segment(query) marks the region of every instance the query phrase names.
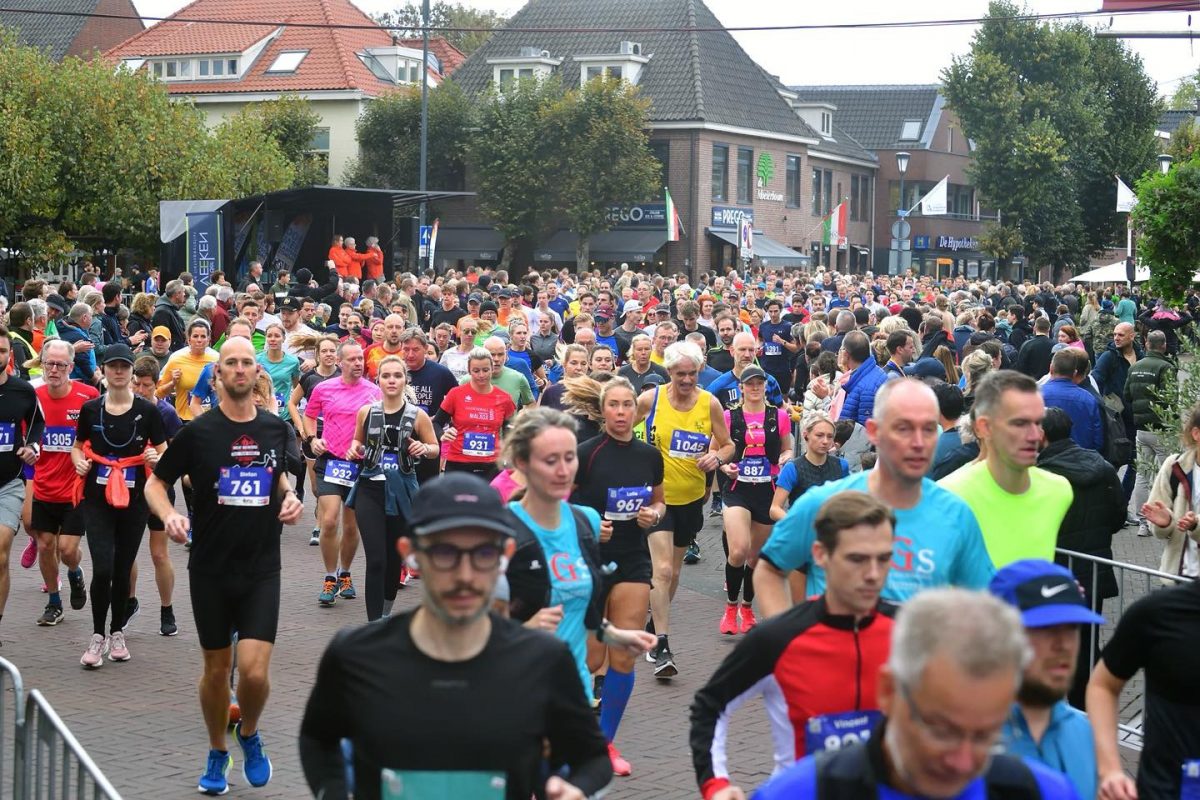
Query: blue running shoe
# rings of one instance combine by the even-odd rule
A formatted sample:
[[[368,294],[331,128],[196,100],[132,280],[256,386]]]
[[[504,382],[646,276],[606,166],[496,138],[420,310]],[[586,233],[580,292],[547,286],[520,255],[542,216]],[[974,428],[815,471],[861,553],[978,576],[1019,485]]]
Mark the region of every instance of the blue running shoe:
[[[338,594],[341,599],[356,599],[356,591],[349,573],[344,573],[339,576],[339,590]]]
[[[338,596],[337,581],[331,577],[327,577],[323,582],[323,588],[318,597],[319,604],[323,606],[333,606]]]
[[[256,732],[249,737],[242,737],[241,732],[241,723],[235,727],[236,738],[243,751],[243,774],[248,783],[254,787],[262,787],[268,783],[272,775],[272,766],[270,760],[264,751],[260,733]]]
[[[229,789],[227,775],[232,765],[232,757],[228,752],[215,749],[210,749],[205,773],[200,777],[198,784],[198,792],[210,795],[225,795]]]

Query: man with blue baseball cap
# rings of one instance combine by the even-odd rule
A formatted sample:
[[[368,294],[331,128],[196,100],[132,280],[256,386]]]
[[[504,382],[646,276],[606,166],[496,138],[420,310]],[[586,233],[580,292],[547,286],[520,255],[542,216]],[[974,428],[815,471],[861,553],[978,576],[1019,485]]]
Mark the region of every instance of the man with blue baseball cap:
[[[1078,659],[1081,625],[1103,624],[1104,618],[1091,610],[1072,572],[1065,567],[1040,559],[1017,560],[998,571],[989,585],[991,593],[1020,610],[1033,656],[1025,668],[1015,704],[1003,731],[1003,743],[1007,752],[1040,762],[1066,775],[1082,798],[1095,797],[1097,785],[1096,761],[1091,726],[1085,714],[1069,705],[1065,698],[1072,685]]]

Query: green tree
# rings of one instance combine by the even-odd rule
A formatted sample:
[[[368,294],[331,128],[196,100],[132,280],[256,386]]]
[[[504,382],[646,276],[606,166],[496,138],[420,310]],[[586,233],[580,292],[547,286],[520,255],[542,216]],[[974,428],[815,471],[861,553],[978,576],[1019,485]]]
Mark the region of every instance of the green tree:
[[[367,107],[356,123],[356,134],[359,145],[359,158],[347,170],[345,181],[348,185],[376,188],[415,189],[419,184],[420,128],[420,93],[418,89],[404,88],[378,98]],[[465,178],[467,142],[474,124],[474,112],[471,102],[454,81],[446,81],[429,92],[429,121],[427,186],[442,190],[460,190]]]
[[[1043,24],[1023,18],[1017,6],[999,0],[990,5],[988,18],[976,33],[969,54],[955,58],[943,75],[945,95],[976,147],[970,173],[983,197],[1002,210],[1009,225],[1020,229],[1026,252],[1035,264],[1049,264],[1057,270],[1086,265],[1090,256],[1117,240],[1124,219],[1115,212],[1113,175],[1134,178],[1153,164],[1153,132],[1160,110],[1153,86],[1140,61],[1118,40],[1098,38],[1081,24]]]
[[[1170,304],[1182,304],[1187,290],[1192,286],[1194,274],[1200,269],[1200,228],[1186,221],[1200,220],[1200,152],[1194,152],[1187,160],[1177,161],[1164,176],[1156,170],[1146,174],[1135,186],[1138,202],[1132,213],[1133,223],[1140,236],[1138,243],[1138,259],[1150,269],[1149,293],[1162,297]]]
[[[494,89],[479,100],[478,125],[468,152],[468,163],[474,176],[480,212],[504,235],[505,244],[500,267],[508,270],[518,242],[536,237],[547,230],[557,182],[556,163],[561,155],[544,135],[542,122],[564,92],[555,78],[543,81],[528,79],[514,82],[502,90]]]
[[[471,8],[460,3],[450,3],[439,0],[431,4],[430,18],[431,35],[441,36],[465,54],[470,55],[487,41],[493,30],[504,26],[509,21],[507,17],[494,11]],[[413,38],[422,36],[421,4],[414,1],[394,10],[373,15],[380,25],[393,31],[402,38]],[[445,30],[451,28],[473,30]]]
[[[284,156],[291,164],[295,173],[293,180],[294,187],[329,184],[328,161],[325,155],[312,152],[322,118],[309,101],[294,94],[285,94],[274,100],[248,104],[240,114],[259,119],[261,130],[275,140]]]
[[[1172,96],[1168,107],[1175,110],[1197,110],[1200,106],[1200,68],[1197,68],[1195,75],[1182,81],[1180,85]]]
[[[997,224],[992,224],[987,226],[983,234],[979,239],[980,250],[992,256],[996,262],[996,279],[1004,275],[1013,256],[1022,250],[1024,245],[1021,232],[1018,228]]]
[[[1193,155],[1200,150],[1200,124],[1190,120],[1183,123],[1172,132],[1170,141],[1167,151],[1177,161],[1187,161]]]
[[[545,138],[552,143],[555,157],[554,184],[556,203],[572,231],[578,235],[577,265],[580,270],[587,269],[589,262],[589,236],[612,227],[607,212],[613,206],[642,201],[653,195],[660,184],[661,165],[649,150],[646,129],[649,102],[639,96],[636,88],[620,80],[597,78],[590,81],[580,90],[571,90],[549,108],[544,116]]]
[[[205,127],[204,116],[189,103],[172,101],[162,84],[141,73],[133,74],[123,68],[115,71],[110,63],[69,58],[56,65],[42,52],[18,46],[10,34],[0,34],[0,238],[32,259],[52,259],[83,236],[155,254],[158,247],[158,204],[159,200],[237,196],[290,186],[294,172],[274,140],[259,126],[231,122],[212,133]]]

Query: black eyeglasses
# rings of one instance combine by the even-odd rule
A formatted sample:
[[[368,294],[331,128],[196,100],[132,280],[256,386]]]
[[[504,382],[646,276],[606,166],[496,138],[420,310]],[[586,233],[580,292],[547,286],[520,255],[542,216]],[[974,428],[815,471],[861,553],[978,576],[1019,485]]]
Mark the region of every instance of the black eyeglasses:
[[[500,545],[493,543],[482,544],[470,549],[463,549],[447,543],[441,543],[418,548],[418,550],[426,554],[433,568],[442,571],[452,570],[458,568],[464,555],[469,556],[471,565],[475,570],[484,571],[494,569],[499,563],[502,553]]]

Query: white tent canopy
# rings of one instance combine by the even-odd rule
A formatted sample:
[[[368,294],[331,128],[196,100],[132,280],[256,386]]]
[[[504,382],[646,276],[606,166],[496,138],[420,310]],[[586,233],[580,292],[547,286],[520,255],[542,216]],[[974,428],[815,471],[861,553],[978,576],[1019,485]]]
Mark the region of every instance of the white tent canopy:
[[[1105,266],[1093,269],[1070,278],[1069,282],[1096,283],[1123,283],[1127,281],[1125,261],[1121,261]],[[1137,266],[1135,282],[1146,282],[1150,276],[1150,268],[1143,266]]]

